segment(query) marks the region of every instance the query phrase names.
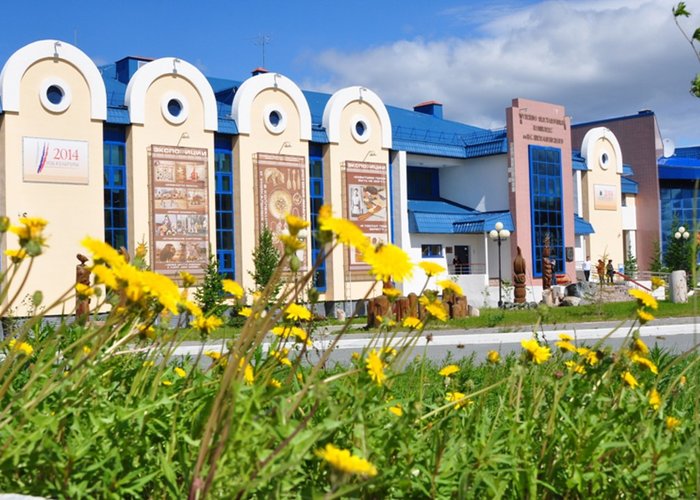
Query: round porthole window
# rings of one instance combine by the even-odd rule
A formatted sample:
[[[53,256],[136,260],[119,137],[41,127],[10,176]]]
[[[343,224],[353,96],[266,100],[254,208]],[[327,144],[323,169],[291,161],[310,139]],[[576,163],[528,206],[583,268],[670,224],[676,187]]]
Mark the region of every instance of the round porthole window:
[[[282,133],[286,128],[287,118],[283,110],[278,105],[270,105],[265,108],[263,117],[265,126],[270,133],[277,134]]]
[[[63,80],[56,78],[50,78],[45,80],[40,87],[39,98],[44,108],[55,113],[60,113],[66,110],[71,105],[71,94],[69,86]]]
[[[609,157],[607,153],[602,153],[600,157],[600,164],[601,168],[606,169],[608,168],[609,162],[610,161]]]
[[[365,117],[361,116],[355,116],[351,121],[351,132],[354,139],[359,142],[364,143],[369,139],[371,130],[370,129],[368,122]]]
[[[167,121],[173,124],[178,125],[184,122],[188,116],[188,103],[185,97],[178,93],[174,92],[168,92],[163,97],[161,101],[161,110],[162,114]]]

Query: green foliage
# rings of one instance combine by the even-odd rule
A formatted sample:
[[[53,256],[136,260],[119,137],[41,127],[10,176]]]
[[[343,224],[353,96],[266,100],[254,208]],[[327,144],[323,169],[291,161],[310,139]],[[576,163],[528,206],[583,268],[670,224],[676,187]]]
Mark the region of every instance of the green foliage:
[[[209,254],[209,257],[203,281],[199,287],[195,290],[194,297],[197,304],[201,309],[205,316],[213,315],[217,316],[221,316],[227,308],[225,301],[226,295],[223,288],[223,277],[218,271],[218,263],[213,254]]]
[[[280,256],[279,251],[273,242],[273,235],[269,228],[264,227],[261,232],[258,239],[258,243],[253,253],[254,272],[249,272],[254,281],[258,290],[263,290],[271,280],[280,261]]]
[[[690,278],[693,265],[693,245],[691,239],[677,238],[673,234],[667,241],[667,247],[664,253],[664,262],[671,271],[680,270],[686,271],[686,275]],[[674,218],[673,226],[674,230],[680,226]]]
[[[667,268],[664,266],[661,254],[660,242],[656,239],[653,243],[653,247],[651,259],[649,265],[649,271],[656,273],[667,272]]]
[[[624,271],[626,275],[633,278],[637,275],[638,269],[637,259],[631,252],[627,252],[626,258],[624,262]]]
[[[696,43],[700,42],[700,27],[696,28],[691,36],[683,28],[678,21],[680,17],[689,18],[691,14],[687,9],[685,2],[679,2],[676,6],[672,8],[672,11],[676,25],[684,37],[688,42],[697,58],[700,62],[700,51],[696,45]],[[690,93],[700,98],[700,74],[699,72],[691,82],[691,86]]]

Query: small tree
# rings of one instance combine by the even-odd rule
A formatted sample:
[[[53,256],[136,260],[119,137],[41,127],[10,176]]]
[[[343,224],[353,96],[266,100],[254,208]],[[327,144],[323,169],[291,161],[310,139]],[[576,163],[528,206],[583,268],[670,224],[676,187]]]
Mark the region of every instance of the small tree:
[[[660,243],[657,239],[653,243],[653,247],[652,256],[650,260],[649,267],[650,272],[658,273],[665,272],[666,269],[663,263],[661,254]]]
[[[638,270],[638,266],[636,257],[628,250],[624,265],[624,270],[625,274],[633,278],[635,278],[637,274]]]
[[[224,313],[227,307],[225,303],[225,292],[223,288],[223,277],[218,271],[218,262],[212,254],[209,254],[208,263],[202,284],[195,291],[194,296],[196,303],[202,310],[205,316],[213,315],[220,316]]]
[[[264,227],[259,236],[257,245],[253,253],[254,272],[248,272],[254,280],[257,290],[263,290],[270,281],[280,261],[280,255],[279,251],[273,242],[273,235],[269,228]],[[272,295],[276,296],[279,286]]]
[[[692,251],[692,244],[690,241],[683,238],[675,238],[673,235],[668,241],[667,247],[664,253],[664,261],[666,265],[671,271],[682,270],[686,271],[686,275],[690,278],[693,266]],[[674,227],[678,227],[676,224]]]

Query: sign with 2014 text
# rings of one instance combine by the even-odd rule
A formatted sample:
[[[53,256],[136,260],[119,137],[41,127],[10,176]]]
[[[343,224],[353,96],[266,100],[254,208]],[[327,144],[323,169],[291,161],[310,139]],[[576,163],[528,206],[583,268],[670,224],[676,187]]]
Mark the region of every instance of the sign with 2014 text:
[[[48,138],[23,137],[22,151],[23,155],[23,181],[30,182],[80,184],[89,184],[89,172],[88,141],[77,141]]]

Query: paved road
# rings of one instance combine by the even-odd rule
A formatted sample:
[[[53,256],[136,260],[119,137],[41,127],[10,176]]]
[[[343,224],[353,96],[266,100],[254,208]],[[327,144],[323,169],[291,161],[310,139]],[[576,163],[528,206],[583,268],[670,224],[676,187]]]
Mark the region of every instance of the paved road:
[[[468,356],[474,356],[476,361],[484,360],[488,351],[497,350],[504,356],[513,351],[521,351],[520,341],[532,337],[532,331],[525,330],[505,332],[498,329],[476,329],[474,330],[438,330],[424,333],[420,338],[414,338],[414,347],[410,358],[425,354],[431,359],[438,361],[449,355],[457,359]],[[658,320],[642,327],[640,331],[641,338],[651,347],[657,345],[670,351],[680,353],[698,347],[700,342],[700,324],[694,322],[694,318]],[[540,333],[540,337],[551,343],[557,340],[560,333],[566,333],[576,338],[579,342],[591,345],[604,338],[605,344],[617,348],[631,332],[631,323],[607,323],[588,323],[556,328],[548,327]],[[372,342],[371,334],[348,334],[338,341],[330,358],[331,362],[347,362],[354,352],[360,352]],[[310,361],[315,361],[334,342],[335,334],[331,333],[317,335],[314,345],[310,350]],[[202,348],[202,344],[193,342],[177,347],[176,356],[196,356]],[[225,341],[206,343],[206,350],[224,350]],[[389,344],[398,347],[409,340],[405,335],[397,335]],[[270,343],[265,343],[262,348],[267,349]],[[386,340],[380,339],[380,346]]]

